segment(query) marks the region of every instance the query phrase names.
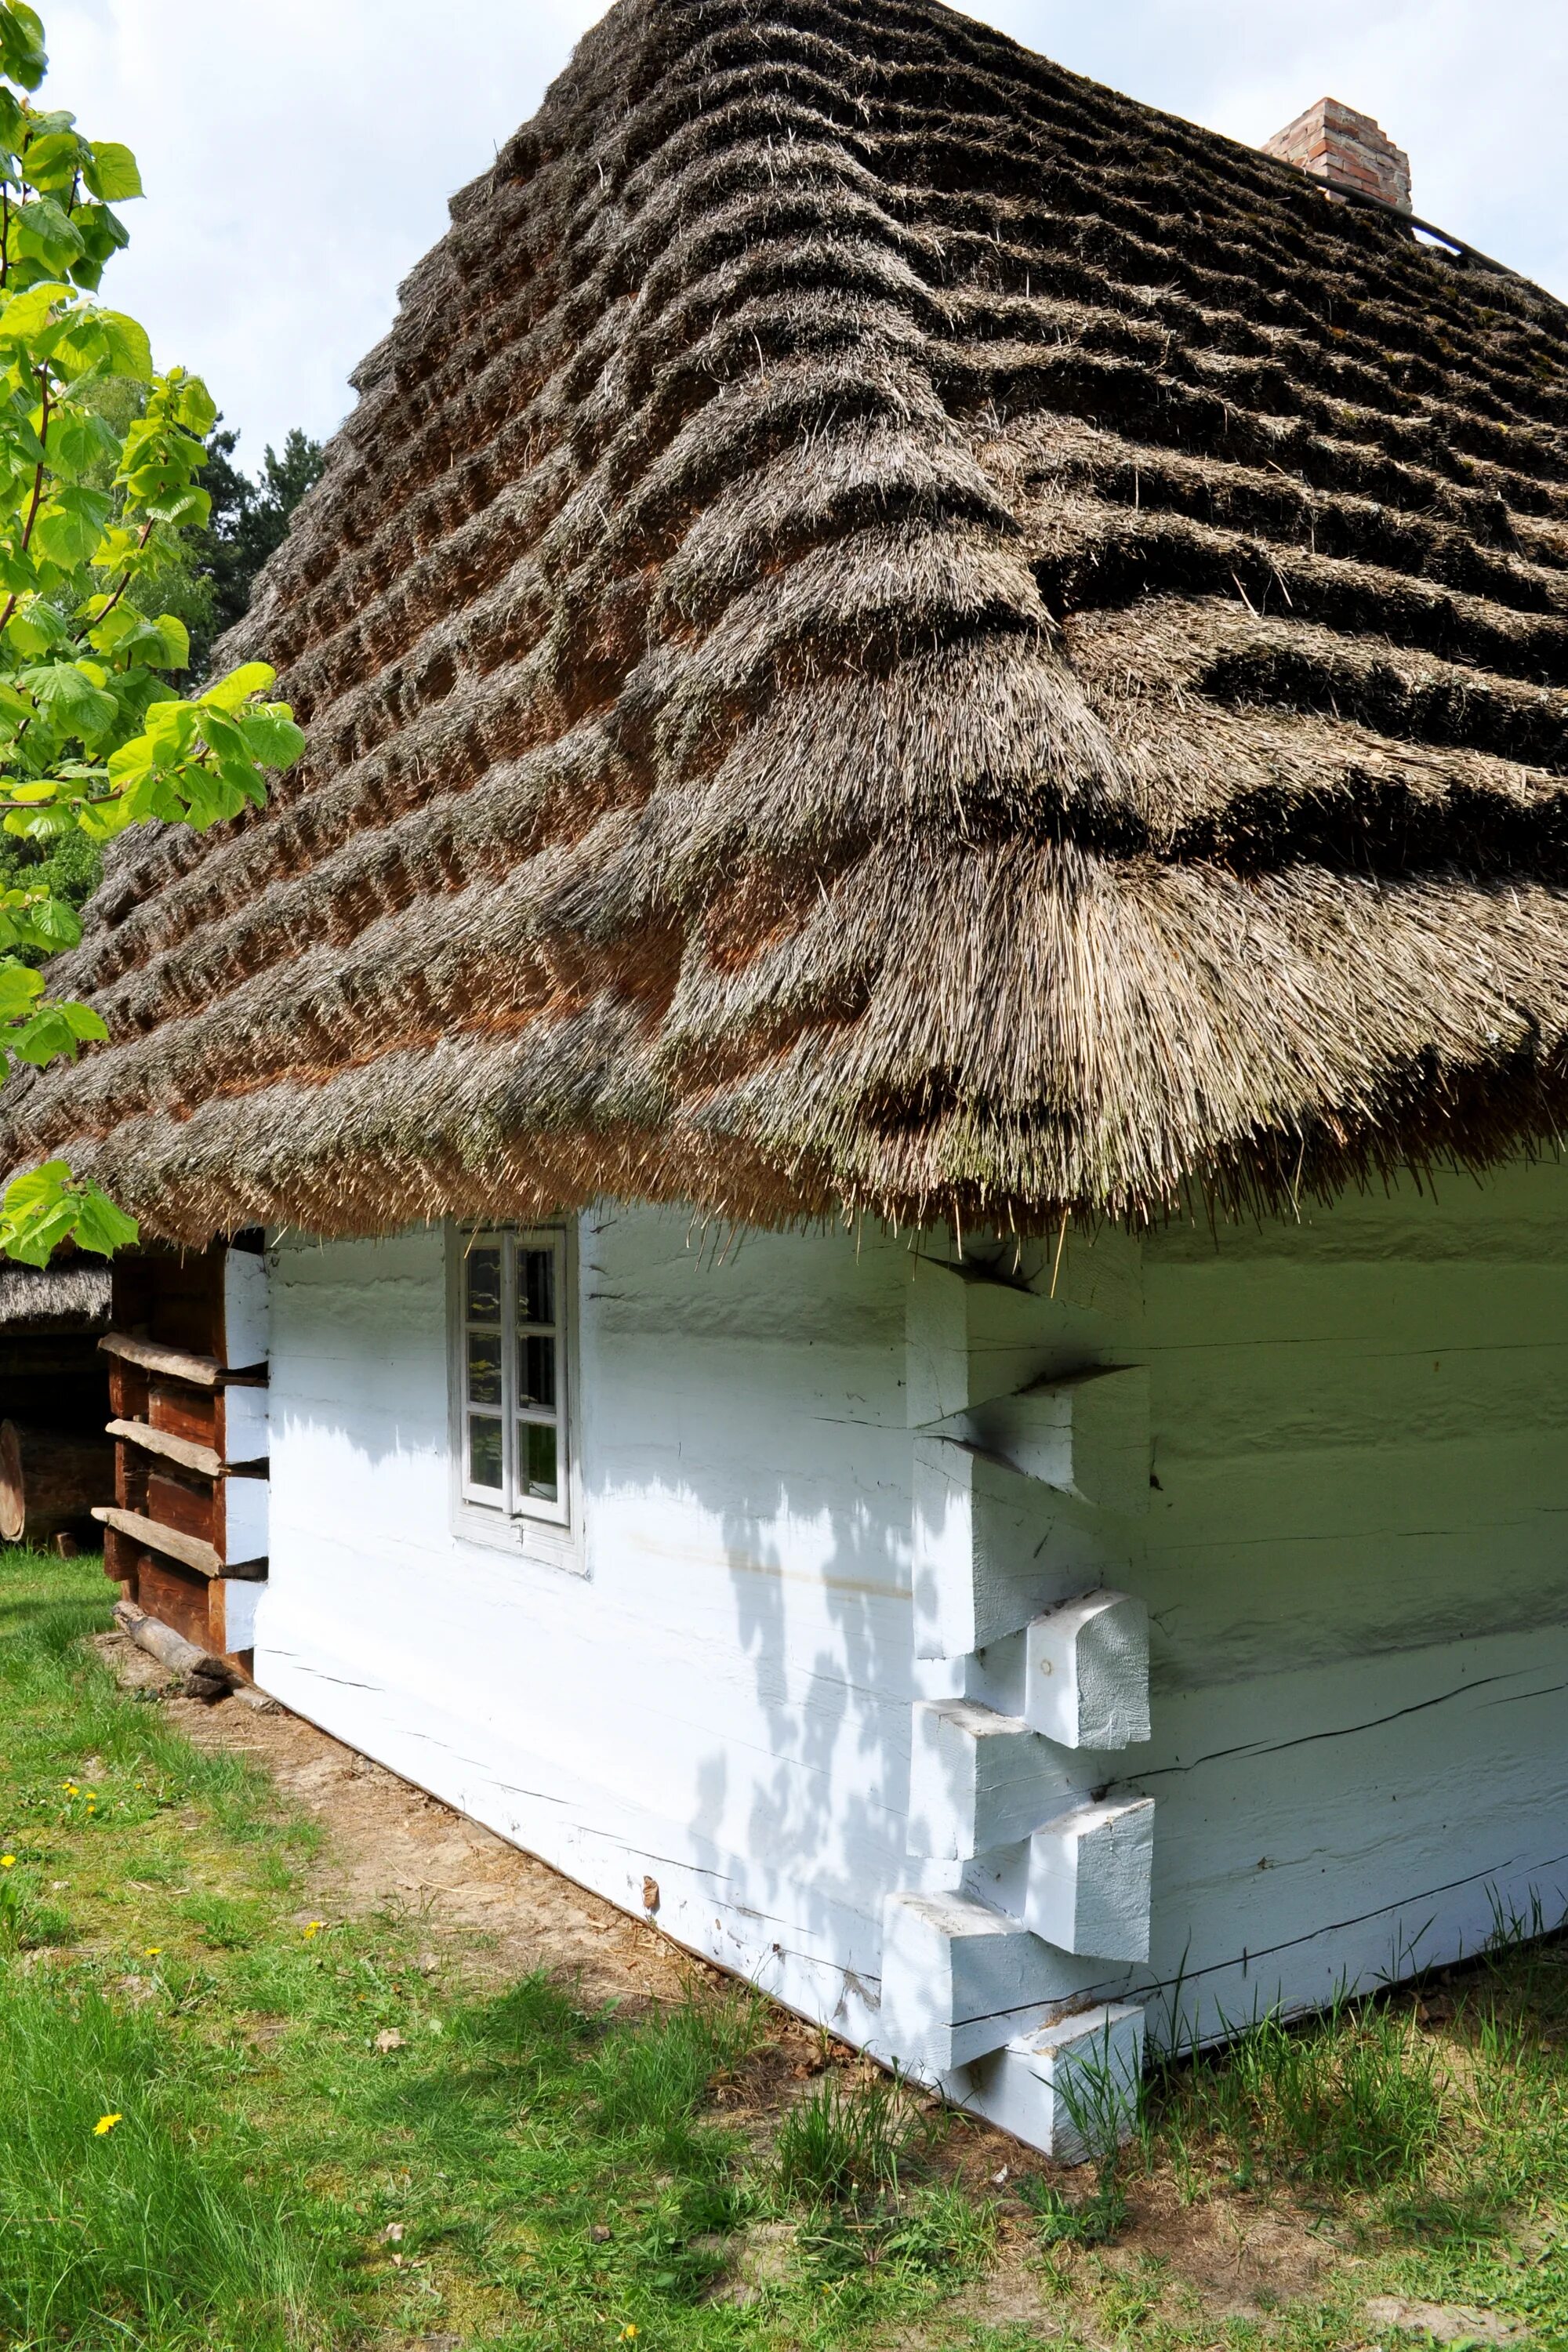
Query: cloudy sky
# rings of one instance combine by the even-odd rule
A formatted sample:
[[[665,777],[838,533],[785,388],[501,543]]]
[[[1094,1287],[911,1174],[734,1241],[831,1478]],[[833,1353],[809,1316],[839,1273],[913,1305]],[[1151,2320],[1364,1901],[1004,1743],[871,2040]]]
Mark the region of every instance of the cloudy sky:
[[[89,135],[123,140],[138,151],[150,201],[128,208],[135,237],[104,292],[145,320],[162,362],[179,360],[205,373],[252,464],[296,422],[324,436],[351,403],[346,373],[391,322],[397,281],[444,228],[446,200],[531,112],[603,3],[596,0],[40,0],[54,63],[47,97],[74,109]],[[1067,65],[1181,115],[1256,142],[1326,92],[1374,114],[1412,156],[1417,212],[1568,297],[1568,144],[1561,135],[1568,74],[1568,10],[1560,0],[980,0],[969,11]]]

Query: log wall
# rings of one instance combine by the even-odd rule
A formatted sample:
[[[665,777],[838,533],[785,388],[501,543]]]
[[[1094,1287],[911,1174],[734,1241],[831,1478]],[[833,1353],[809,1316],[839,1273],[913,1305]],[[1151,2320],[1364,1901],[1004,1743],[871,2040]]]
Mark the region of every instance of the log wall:
[[[1025,2018],[1089,2000],[1135,2003],[1159,2035],[1213,2034],[1248,2014],[1476,1948],[1502,1908],[1560,1915],[1568,1893],[1559,1796],[1568,1761],[1568,1172],[1542,1166],[1426,1198],[1407,1190],[1248,1231],[1161,1233],[1080,1265],[1035,1265],[1031,1287],[967,1281],[885,1236],[750,1235],[727,1254],[702,1248],[680,1218],[636,1210],[589,1216],[581,1225],[583,1573],[470,1542],[453,1530],[441,1235],[279,1249],[273,1285],[271,1574],[257,1616],[257,1676],[287,1703],[633,1910],[653,1886],[661,1927],[853,2037],[879,2045],[889,1902],[917,1900],[899,1927],[909,2001],[931,1980]],[[945,2056],[967,2066],[988,2029],[982,2015],[950,2021]],[[1033,1691],[1047,1664],[1068,1677],[1066,1696]],[[1125,1597],[1096,1612],[1080,1604],[1094,1586]],[[1031,1838],[1028,1786],[1049,1797]],[[978,1937],[969,1904],[1007,1930]]]
[[[103,1523],[106,1573],[122,1585],[129,1598],[205,1651],[250,1663],[258,1593],[268,1566],[267,1274],[259,1235],[237,1244],[219,1244],[200,1254],[153,1250],[126,1255],[115,1262],[111,1328],[100,1345],[109,1365],[110,1416],[107,1428],[115,1444],[115,1502],[93,1515]]]

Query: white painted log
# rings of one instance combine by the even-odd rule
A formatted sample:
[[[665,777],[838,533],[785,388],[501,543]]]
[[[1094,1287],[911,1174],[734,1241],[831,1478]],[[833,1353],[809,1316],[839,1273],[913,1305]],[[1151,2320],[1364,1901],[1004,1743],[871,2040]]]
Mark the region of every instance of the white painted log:
[[[973,1278],[959,1267],[911,1254],[909,1265],[906,1309],[907,1407],[910,1427],[917,1428],[942,1421],[970,1407],[974,1372],[972,1339]]]
[[[255,1645],[258,1605],[267,1587],[264,1580],[227,1578],[216,1579],[209,1588],[209,1633],[216,1644],[226,1654],[251,1650]]]
[[[250,1369],[266,1362],[268,1353],[268,1271],[265,1257],[257,1252],[230,1248],[225,1254],[223,1272],[223,1328],[222,1361],[227,1370]]]
[[[1068,1497],[1016,1473],[1007,1465],[950,1439],[916,1436],[912,1449],[912,1564],[915,1654],[921,1658],[962,1658],[1022,1629],[1037,1615],[1091,1584],[1100,1584],[1125,1572],[1129,1560],[1111,1524],[1101,1526]]]
[[[1112,2004],[1089,2009],[1013,2040],[994,2053],[956,2071],[942,2083],[942,2090],[952,2103],[978,2115],[1053,2160],[1071,2164],[1105,2157],[1131,2137],[1136,2124],[1144,2049],[1144,2012],[1137,2006]]]
[[[1031,1383],[1055,1356],[1057,1368],[1108,1345],[1121,1331],[1129,1336],[1142,1311],[1142,1249],[1124,1234],[1108,1231],[1092,1240],[1075,1234],[1058,1245],[987,1246],[980,1258],[958,1262],[919,1253],[909,1255],[906,1307],[907,1409],[910,1426],[925,1426]]]
[[[1132,1595],[1104,1590],[1079,1597],[1034,1620],[1026,1630],[1026,1718],[1036,1731],[1065,1747],[1115,1750],[1149,1740],[1149,1622],[1146,1603]]]
[[[1076,1806],[1037,1828],[1030,1838],[1024,1895],[1023,1919],[1031,1930],[1062,1950],[1102,1959],[1143,1960],[1149,1957],[1151,1927],[1153,1801],[1143,1797]]]
[[[1037,1736],[1021,1717],[1007,1717],[970,1700],[918,1701],[913,1705],[908,1842],[910,1853],[933,1859],[963,1859],[1022,1840],[1092,1784],[1088,1765]]]
[[[226,1475],[218,1482],[216,1490],[216,1548],[224,1566],[234,1566],[266,1559],[269,1547],[269,1484],[265,1477]]]
[[[232,1383],[226,1386],[218,1398],[218,1427],[224,1460],[231,1465],[264,1461],[269,1455],[269,1392],[267,1386]]]
[[[889,1898],[884,1909],[882,2003],[877,2040],[879,2051],[923,2080],[934,2080],[1044,2021],[1052,2011],[1075,1996],[1079,1979],[1071,1960],[1043,1944],[1014,1920],[961,1895],[899,1894]]]
[[[963,1413],[960,1429],[950,1423],[942,1433],[961,1435],[1002,1458],[1023,1474],[1089,1505],[1131,1517],[1148,1513],[1151,1454],[1149,1382],[1146,1369],[1135,1368],[1079,1372],[1063,1379],[1039,1382],[1010,1396],[992,1398]]]

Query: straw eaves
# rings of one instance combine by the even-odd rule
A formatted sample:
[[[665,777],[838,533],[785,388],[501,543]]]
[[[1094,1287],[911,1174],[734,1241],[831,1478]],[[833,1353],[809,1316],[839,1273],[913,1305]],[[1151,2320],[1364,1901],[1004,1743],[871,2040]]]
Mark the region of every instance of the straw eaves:
[[[1292,169],[1087,83],[928,0],[620,0],[405,286],[397,326],[359,373],[360,402],[228,653],[276,662],[311,747],[265,811],[211,835],[128,837],[53,983],[97,1004],[111,1043],[11,1092],[5,1159],[65,1153],[171,1239],[268,1222],[368,1234],[420,1215],[524,1213],[613,1192],[766,1223],[841,1211],[1040,1224],[1068,1212],[1140,1217],[1192,1191],[1268,1206],[1410,1160],[1486,1160],[1556,1135],[1568,1096],[1568,312],[1525,282],[1417,243],[1399,218],[1338,201]]]

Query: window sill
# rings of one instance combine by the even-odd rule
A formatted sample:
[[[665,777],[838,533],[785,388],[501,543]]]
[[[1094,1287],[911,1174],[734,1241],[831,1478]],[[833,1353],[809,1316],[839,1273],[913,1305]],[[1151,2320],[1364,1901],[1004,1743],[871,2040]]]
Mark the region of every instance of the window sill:
[[[454,1511],[453,1527],[458,1538],[570,1573],[585,1577],[586,1571],[580,1538],[574,1529],[542,1520],[510,1519],[501,1513],[462,1503]]]

